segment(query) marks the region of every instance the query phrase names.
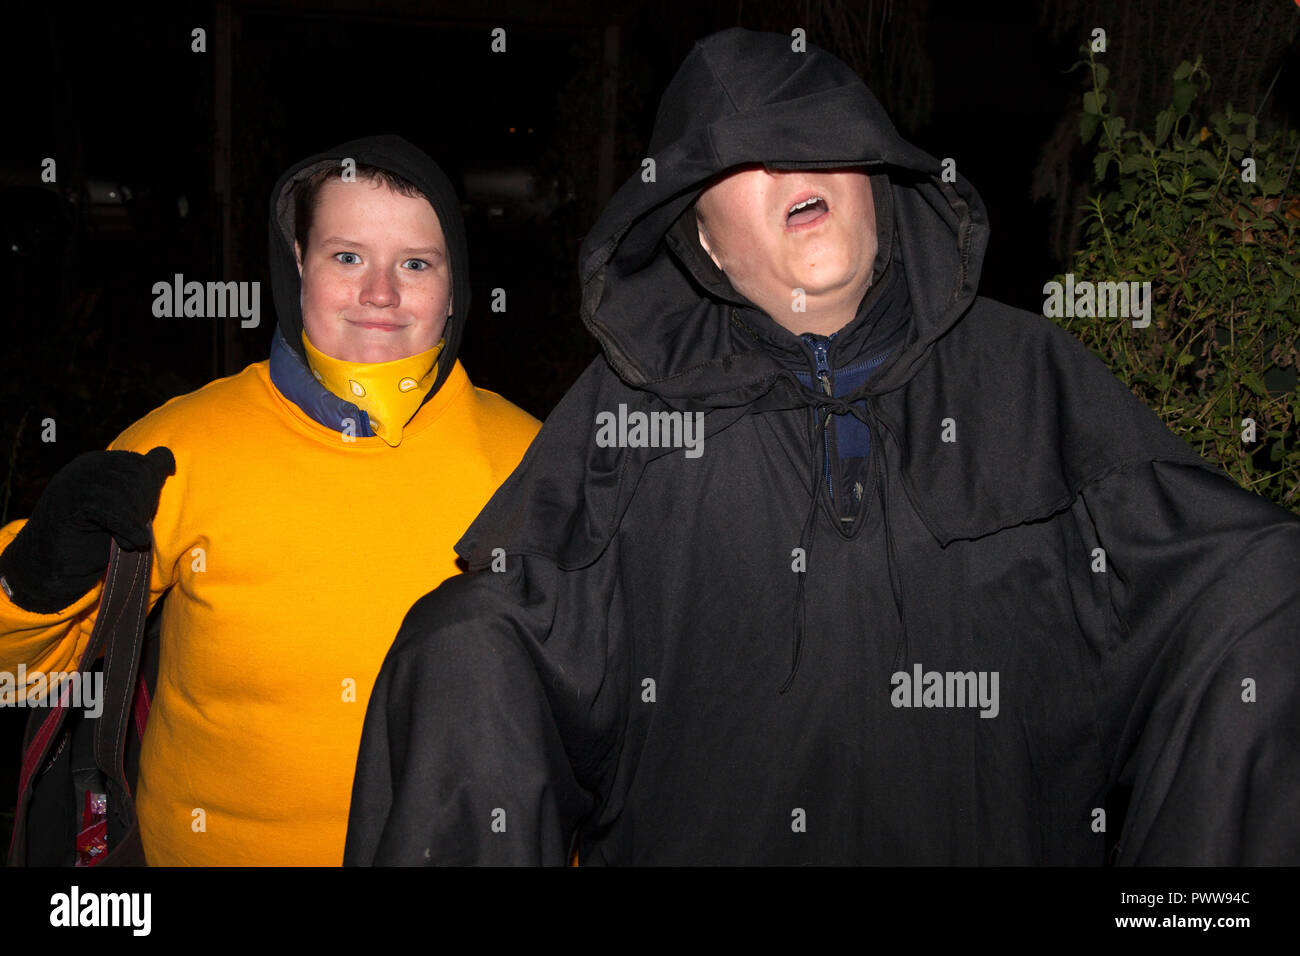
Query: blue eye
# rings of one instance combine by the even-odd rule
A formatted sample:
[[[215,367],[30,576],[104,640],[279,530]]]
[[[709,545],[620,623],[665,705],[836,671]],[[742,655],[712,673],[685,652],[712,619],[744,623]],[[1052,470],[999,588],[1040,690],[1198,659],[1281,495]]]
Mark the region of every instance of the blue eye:
[[[358,262],[360,261],[358,256],[352,252],[342,252],[334,254],[334,257],[344,264],[356,264],[339,259],[340,256],[351,256]]]
[[[415,258],[406,260],[406,264],[413,263],[419,263],[419,268],[412,271],[424,271],[431,267],[426,261],[419,259],[413,259]]]

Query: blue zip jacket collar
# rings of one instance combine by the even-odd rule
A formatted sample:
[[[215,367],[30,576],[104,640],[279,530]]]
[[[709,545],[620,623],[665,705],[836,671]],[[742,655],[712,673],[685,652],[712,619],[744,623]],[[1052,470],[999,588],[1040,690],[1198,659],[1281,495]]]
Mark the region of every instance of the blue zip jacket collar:
[[[372,437],[374,433],[367,413],[354,404],[333,394],[315,379],[302,356],[288,345],[281,328],[277,326],[270,353],[269,372],[273,383],[277,389],[315,421],[333,430],[343,432],[345,421],[352,420],[356,437]]]

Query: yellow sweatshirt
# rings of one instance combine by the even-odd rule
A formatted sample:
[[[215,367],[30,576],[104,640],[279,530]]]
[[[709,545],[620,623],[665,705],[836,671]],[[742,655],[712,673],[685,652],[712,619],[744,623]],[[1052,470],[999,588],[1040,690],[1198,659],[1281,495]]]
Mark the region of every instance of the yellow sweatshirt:
[[[473,387],[458,361],[446,382],[409,423],[397,448],[376,437],[346,437],[314,421],[274,386],[265,361],[170,401],[127,429],[110,447],[143,453],[160,444],[172,449],[178,468],[164,484],[155,521],[151,604],[164,594],[160,670],[141,757],[137,799],[142,844],[152,865],[340,865],[351,789],[363,719],[374,678],[406,612],[415,601],[458,570],[453,545],[517,463],[539,427],[538,421],[494,393]],[[55,615],[25,612],[0,593],[0,670],[73,671],[92,629],[101,586]],[[8,546],[24,521],[0,528],[0,549]]]

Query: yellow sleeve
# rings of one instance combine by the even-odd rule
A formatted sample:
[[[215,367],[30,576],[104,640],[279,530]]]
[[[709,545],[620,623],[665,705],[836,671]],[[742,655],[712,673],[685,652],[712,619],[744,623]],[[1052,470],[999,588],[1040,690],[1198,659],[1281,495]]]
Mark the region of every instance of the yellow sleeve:
[[[3,684],[17,681],[19,665],[24,665],[28,673],[74,672],[92,633],[94,613],[98,605],[103,586],[101,581],[85,595],[66,608],[54,613],[40,614],[16,606],[0,588],[0,673],[7,677]],[[25,524],[27,519],[18,519],[0,529],[0,554],[7,547]]]

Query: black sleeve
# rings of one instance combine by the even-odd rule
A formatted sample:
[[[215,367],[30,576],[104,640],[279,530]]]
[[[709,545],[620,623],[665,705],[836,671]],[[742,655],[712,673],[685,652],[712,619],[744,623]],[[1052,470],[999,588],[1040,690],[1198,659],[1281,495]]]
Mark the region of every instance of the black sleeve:
[[[606,636],[586,573],[560,571],[547,560],[510,555],[505,572],[476,571],[450,579],[411,608],[382,667],[368,704],[353,789],[343,865],[567,865],[578,826],[594,805],[616,721],[599,692],[605,687]],[[569,605],[567,613],[557,617],[557,605]]]
[[[1098,688],[1100,733],[1113,747],[1112,783],[1130,795],[1119,841],[1118,864],[1219,865],[1300,864],[1300,653],[1300,519],[1217,474],[1195,467],[1150,461],[1123,469],[1085,489],[1083,496],[1105,554],[1112,611],[1111,640],[1102,655]]]

